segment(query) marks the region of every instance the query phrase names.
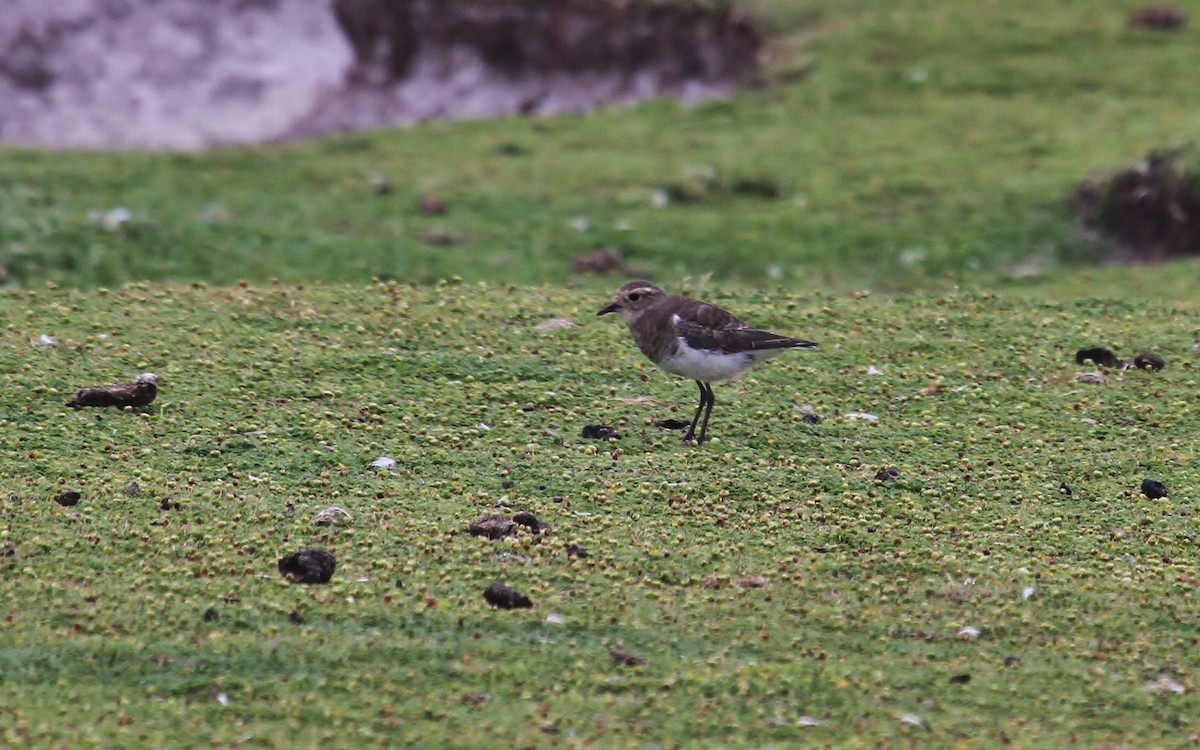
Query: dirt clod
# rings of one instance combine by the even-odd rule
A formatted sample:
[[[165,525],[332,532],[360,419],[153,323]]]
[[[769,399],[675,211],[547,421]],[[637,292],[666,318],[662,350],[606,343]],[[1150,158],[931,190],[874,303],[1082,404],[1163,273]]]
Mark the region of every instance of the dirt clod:
[[[878,481],[883,482],[889,482],[897,480],[901,474],[897,469],[890,467],[883,467],[877,471],[874,478]]]
[[[316,584],[328,583],[335,569],[336,563],[334,556],[326,551],[318,549],[304,549],[280,559],[278,563],[279,572],[289,581],[293,583]]]
[[[1148,499],[1159,499],[1168,496],[1168,488],[1162,483],[1150,478],[1145,478],[1141,485],[1141,491]]]
[[[1144,6],[1133,11],[1127,18],[1127,27],[1157,30],[1178,30],[1185,27],[1188,19],[1187,15],[1177,4],[1165,4]]]
[[[512,515],[512,521],[519,525],[527,527],[537,533],[544,531],[549,530],[549,525],[542,523],[532,512],[520,512]]]
[[[1196,169],[1185,160],[1186,148],[1154,150],[1130,168],[1114,174],[1099,175],[1082,182],[1071,201],[1080,214],[1085,228],[1096,231],[1115,242],[1116,248],[1112,260],[1125,261],[1159,262],[1173,258],[1193,256],[1200,252],[1200,182]]]
[[[54,501],[61,506],[66,507],[71,507],[77,505],[81,498],[81,493],[74,490],[66,490],[58,493],[54,498]]]
[[[218,621],[221,618],[218,612],[214,607],[209,607],[204,611],[203,616],[204,622],[209,623]]]
[[[668,430],[682,430],[688,428],[691,424],[686,420],[669,418],[667,419],[660,420],[655,424],[659,429]]]
[[[491,540],[501,539],[516,533],[518,523],[513,519],[501,516],[488,514],[476,519],[469,524],[468,531],[472,536],[482,536]]]
[[[611,659],[617,664],[621,666],[640,666],[646,664],[646,659],[626,650],[614,647],[610,649],[609,654]]]
[[[573,264],[574,270],[581,273],[602,274],[613,274],[623,271],[623,261],[619,250],[612,248],[600,248],[576,257]]]
[[[431,196],[426,196],[421,198],[417,206],[418,212],[424,215],[433,216],[437,216],[444,215],[447,211],[447,204],[441,199]]]
[[[131,383],[81,387],[65,405],[77,409],[88,407],[141,407],[150,404],[157,395],[157,377],[152,373],[144,373]]]
[[[578,544],[573,543],[568,545],[566,549],[568,557],[571,558],[579,559],[588,557],[589,553],[587,548]]]
[[[1157,355],[1147,352],[1142,352],[1135,357],[1132,364],[1139,369],[1158,371],[1162,370],[1165,366],[1165,360]]]
[[[495,581],[486,588],[483,593],[484,598],[491,606],[503,609],[530,608],[534,605],[528,597],[499,581]]]
[[[288,615],[288,620],[292,623],[298,625],[306,624],[307,621],[305,616],[297,610],[293,610]]]
[[[621,439],[621,434],[610,426],[602,424],[597,425],[585,425],[582,429],[582,438],[589,439],[605,440],[612,439]]]
[[[1077,350],[1075,357],[1075,362],[1080,365],[1089,360],[1098,365],[1111,368],[1115,368],[1119,366],[1119,358],[1110,350],[1103,347],[1094,347]]]

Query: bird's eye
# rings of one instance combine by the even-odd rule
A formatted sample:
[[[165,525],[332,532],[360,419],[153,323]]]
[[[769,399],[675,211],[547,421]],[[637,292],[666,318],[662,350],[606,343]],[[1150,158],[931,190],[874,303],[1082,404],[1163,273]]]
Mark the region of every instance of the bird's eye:
[[[642,293],[638,292],[628,294],[628,299],[633,302],[638,301],[642,297]]]

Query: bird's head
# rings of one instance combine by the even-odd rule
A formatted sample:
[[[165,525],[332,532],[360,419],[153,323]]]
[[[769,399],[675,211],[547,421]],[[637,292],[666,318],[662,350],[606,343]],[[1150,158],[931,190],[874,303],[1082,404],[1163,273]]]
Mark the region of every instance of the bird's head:
[[[623,284],[614,295],[610,303],[598,311],[597,316],[619,311],[631,320],[638,316],[657,301],[665,296],[664,292],[652,283],[642,280],[634,280]]]

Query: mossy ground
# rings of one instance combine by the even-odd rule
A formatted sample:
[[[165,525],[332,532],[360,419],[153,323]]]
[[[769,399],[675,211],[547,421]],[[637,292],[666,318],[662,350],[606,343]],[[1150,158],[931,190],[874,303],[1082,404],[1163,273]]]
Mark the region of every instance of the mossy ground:
[[[568,117],[444,123],[347,135],[317,142],[184,154],[94,154],[4,149],[0,189],[0,273],[5,283],[38,288],[46,279],[73,286],[111,286],[148,279],[231,284],[240,279],[368,283],[374,277],[429,283],[458,274],[471,280],[556,284],[572,276],[572,259],[598,247],[617,247],[631,268],[664,280],[686,276],[842,290],[864,288],[909,291],[1051,273],[1066,263],[1093,258],[1105,249],[1082,235],[1066,199],[1097,170],[1126,168],[1152,150],[1197,140],[1200,100],[1194,94],[1198,24],[1173,33],[1125,28],[1129,5],[1086,0],[1071,2],[799,2],[754,2],[748,7],[772,26],[771,56],[759,82],[728,100],[689,105],[662,101]],[[443,199],[448,212],[430,217],[416,208],[424,195]]]
[[[93,292],[46,290],[5,293],[3,451],[3,563],[0,743],[11,747],[740,746],[918,746],[1133,747],[1189,745],[1199,732],[1195,686],[1197,373],[1191,348],[1196,302],[1082,297],[1061,301],[987,293],[902,297],[704,288],[700,292],[758,324],[821,341],[820,351],[791,353],[733,384],[718,384],[710,444],[686,447],[654,421],[690,415],[695,388],[644,363],[620,321],[593,317],[611,289],[463,285],[376,285],[133,286]],[[129,378],[147,369],[160,375],[161,396],[145,413],[64,408],[74,386]],[[1168,360],[1162,372],[1110,372],[1105,386],[1076,383],[1075,347],[1104,344],[1127,357],[1147,348]],[[277,558],[306,546],[327,547],[339,560],[331,585],[288,585],[275,570]],[[465,532],[479,514],[533,511],[552,531],[491,542]],[[481,592],[500,579],[533,598],[531,610],[491,610]],[[583,424],[612,423],[621,440],[582,440]],[[1168,498],[1149,501],[1137,489],[1146,475],[1168,484]],[[333,504],[354,518],[318,527],[312,517]],[[80,505],[63,510],[51,498],[64,487],[82,492]],[[644,657],[645,666],[617,665],[612,647]],[[547,317],[574,319],[578,327],[537,330]],[[894,482],[875,479],[884,466],[899,471]],[[587,547],[587,558],[568,557],[568,544]],[[386,454],[394,467],[368,466]]]

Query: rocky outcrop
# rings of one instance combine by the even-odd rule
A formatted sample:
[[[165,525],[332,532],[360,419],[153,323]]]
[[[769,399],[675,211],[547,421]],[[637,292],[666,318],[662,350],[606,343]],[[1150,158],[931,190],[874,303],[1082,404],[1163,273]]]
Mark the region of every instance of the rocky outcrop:
[[[725,94],[757,68],[763,39],[736,10],[710,10],[698,4],[632,0],[159,0],[7,0],[0,27],[0,141],[76,147],[198,148],[216,144],[258,142],[430,119],[573,111],[661,95],[694,99]]]

